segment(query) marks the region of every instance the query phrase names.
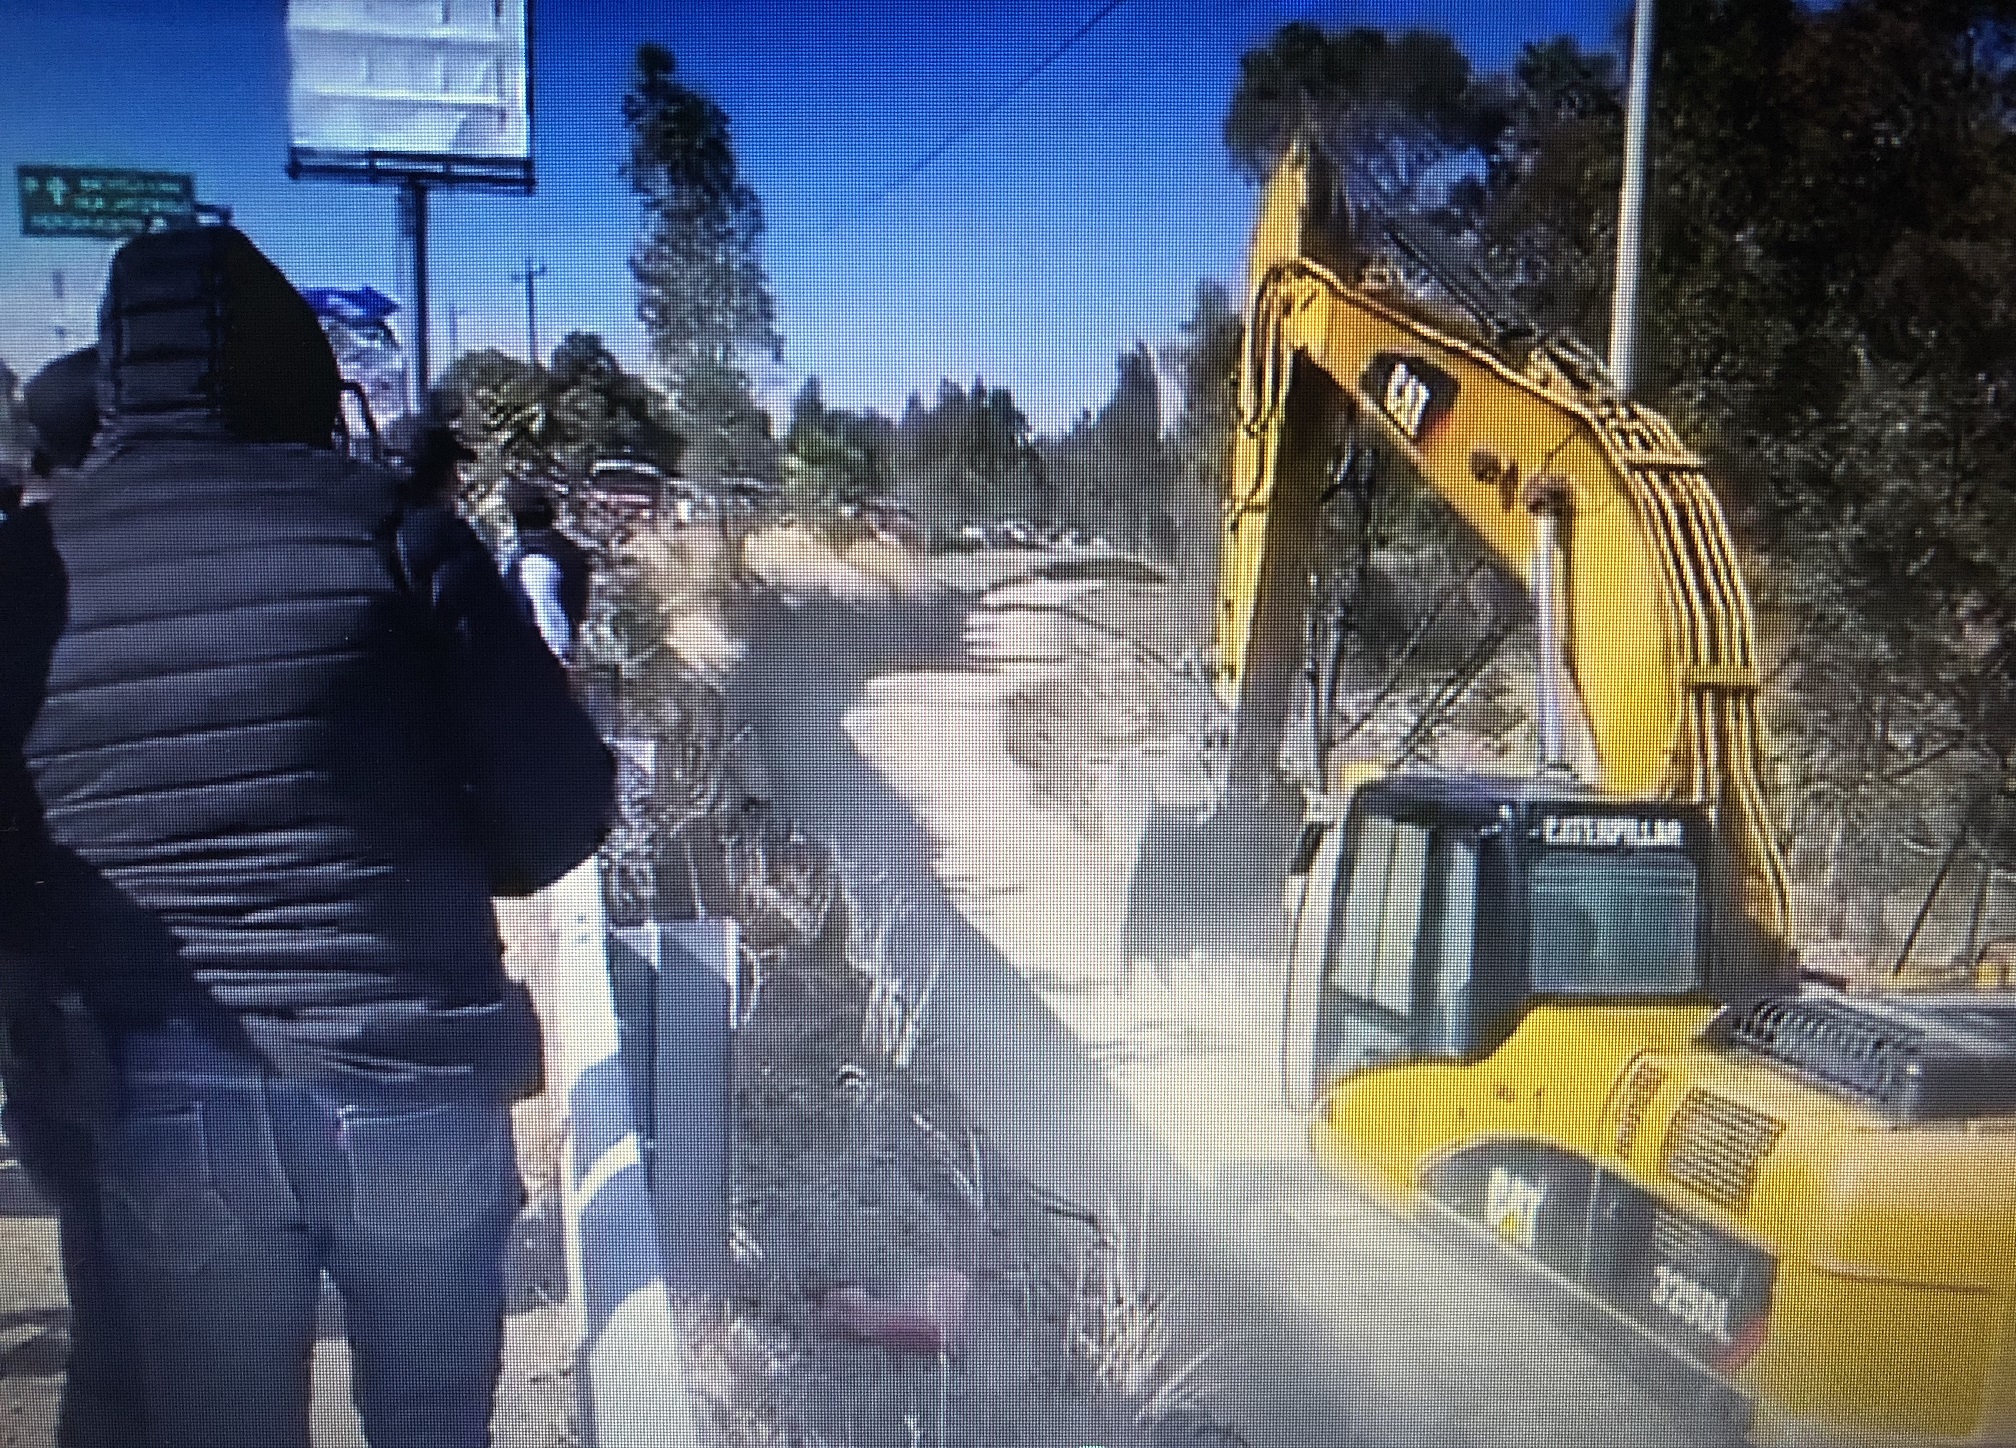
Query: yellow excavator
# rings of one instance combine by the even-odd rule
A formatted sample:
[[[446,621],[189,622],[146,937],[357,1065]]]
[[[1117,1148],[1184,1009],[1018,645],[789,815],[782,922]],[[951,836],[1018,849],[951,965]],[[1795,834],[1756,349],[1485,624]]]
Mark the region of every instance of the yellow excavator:
[[[1462,1222],[1747,1401],[1756,1442],[2016,1444],[2016,993],[1980,990],[1858,994],[1800,975],[1784,870],[1765,795],[1754,625],[1735,550],[1700,460],[1661,417],[1616,396],[1598,362],[1574,345],[1454,324],[1352,253],[1328,167],[1298,146],[1266,186],[1251,254],[1241,397],[1221,542],[1214,687],[1233,717],[1229,790],[1265,789],[1302,670],[1312,541],[1342,435],[1376,435],[1533,591],[1543,765],[1530,775],[1370,774],[1325,759],[1285,870],[1290,935],[1281,1065],[1288,1094],[1311,1108],[1312,1147],[1323,1164],[1395,1204]]]

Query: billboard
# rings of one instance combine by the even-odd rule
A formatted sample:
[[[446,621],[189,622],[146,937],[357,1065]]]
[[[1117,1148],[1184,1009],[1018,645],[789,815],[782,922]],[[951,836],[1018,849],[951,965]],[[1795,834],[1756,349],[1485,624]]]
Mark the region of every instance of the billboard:
[[[532,188],[530,26],[530,0],[288,0],[287,31],[290,66],[290,174],[373,180],[419,179],[438,184],[490,185],[527,190]]]

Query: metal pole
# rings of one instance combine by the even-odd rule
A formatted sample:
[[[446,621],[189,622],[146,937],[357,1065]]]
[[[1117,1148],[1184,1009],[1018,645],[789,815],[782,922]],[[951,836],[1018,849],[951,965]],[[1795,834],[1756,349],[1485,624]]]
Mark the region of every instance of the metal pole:
[[[1627,99],[1625,150],[1619,214],[1609,354],[1611,376],[1619,394],[1628,398],[1635,389],[1639,291],[1642,263],[1651,74],[1655,27],[1654,0],[1636,0],[1634,35]]]
[[[527,256],[523,272],[512,274],[512,280],[522,280],[525,286],[526,298],[528,345],[528,358],[535,368],[541,366],[536,317],[536,281],[547,273],[547,267],[542,263],[535,266],[533,259]]]
[[[1540,729],[1540,770],[1546,774],[1566,774],[1570,779],[1581,776],[1574,766],[1574,742],[1568,738],[1568,710],[1574,687],[1562,662],[1562,610],[1560,606],[1560,529],[1568,512],[1569,484],[1553,476],[1538,476],[1526,484],[1526,510],[1532,514],[1532,602],[1540,663],[1534,684]]]
[[[535,271],[528,260],[526,278],[529,356],[535,370],[539,365],[541,353],[538,338],[536,315],[536,278],[544,272],[543,265]]]
[[[1558,660],[1562,659],[1558,567],[1560,505],[1551,499],[1533,509],[1536,528],[1532,564],[1532,589],[1535,597],[1538,663],[1537,674],[1537,704],[1541,770],[1551,773],[1573,773],[1569,752],[1565,703],[1561,696]]]
[[[427,410],[430,375],[428,348],[429,333],[427,243],[428,225],[428,193],[424,181],[408,178],[399,187],[399,222],[404,249],[404,290],[409,319],[407,345],[407,409],[412,416],[419,417]]]

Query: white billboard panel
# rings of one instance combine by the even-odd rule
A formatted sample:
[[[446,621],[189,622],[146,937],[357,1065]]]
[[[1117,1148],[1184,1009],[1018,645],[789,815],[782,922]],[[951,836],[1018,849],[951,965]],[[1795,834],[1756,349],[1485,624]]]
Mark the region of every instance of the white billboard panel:
[[[295,164],[311,171],[363,170],[369,157],[372,171],[426,169],[424,162],[472,163],[475,171],[529,169],[531,150],[531,87],[528,0],[290,0],[286,17],[290,59],[290,136]]]

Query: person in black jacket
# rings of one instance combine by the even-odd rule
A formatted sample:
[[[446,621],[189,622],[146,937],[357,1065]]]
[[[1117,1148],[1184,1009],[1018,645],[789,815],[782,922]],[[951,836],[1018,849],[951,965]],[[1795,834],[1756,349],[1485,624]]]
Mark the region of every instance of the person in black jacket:
[[[41,858],[31,867],[40,966],[87,1007],[111,1077],[97,1150],[106,1242],[130,1296],[154,1448],[305,1448],[317,1299],[325,1271],[344,1300],[356,1405],[373,1448],[485,1445],[501,1347],[503,1246],[520,1200],[507,1103],[538,1080],[537,1028],[503,976],[490,897],[540,888],[592,853],[608,824],[613,763],[473,533],[443,507],[401,508],[399,477],[334,449],[339,375],[310,308],[247,238],[225,226],[136,237],[115,256],[100,316],[98,393],[104,428],[89,460],[47,504],[52,565],[0,575],[0,618],[36,589],[61,597],[61,627],[38,680],[14,658],[0,680],[32,703],[18,747],[41,819]]]
[[[30,605],[9,614],[11,679],[0,683],[0,697],[13,700],[0,729],[0,1085],[5,1085],[4,1130],[38,1192],[55,1209],[61,1265],[71,1314],[65,1381],[57,1425],[57,1448],[109,1448],[144,1441],[144,1401],[136,1352],[102,1234],[92,1120],[86,1108],[93,1096],[89,1059],[74,1059],[80,1002],[42,970],[35,936],[33,886],[41,845],[39,812],[18,748],[38,699],[37,688],[61,625],[61,597],[50,591],[36,597],[16,590],[14,601]],[[33,465],[39,495],[84,461],[97,430],[95,348],[60,357],[39,371],[22,389],[26,413],[36,438]],[[52,584],[57,576],[45,510],[33,503],[0,520],[0,577],[18,571]]]

